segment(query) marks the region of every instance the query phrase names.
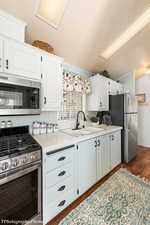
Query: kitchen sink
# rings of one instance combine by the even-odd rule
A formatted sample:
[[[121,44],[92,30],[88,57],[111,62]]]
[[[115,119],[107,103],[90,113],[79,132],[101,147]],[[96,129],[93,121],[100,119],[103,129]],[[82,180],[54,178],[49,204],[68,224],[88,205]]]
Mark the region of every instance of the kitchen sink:
[[[77,130],[67,129],[62,130],[60,131],[68,135],[77,137],[86,135],[90,135],[91,134],[100,132],[104,130],[105,129],[100,128],[90,127],[87,127],[80,129]]]

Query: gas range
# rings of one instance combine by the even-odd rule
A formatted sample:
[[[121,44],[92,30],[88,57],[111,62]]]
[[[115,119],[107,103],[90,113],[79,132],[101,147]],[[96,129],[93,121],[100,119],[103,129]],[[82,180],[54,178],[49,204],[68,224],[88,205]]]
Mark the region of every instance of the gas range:
[[[0,129],[0,174],[13,170],[18,168],[18,169],[25,166],[41,160],[41,148],[40,146],[29,133],[29,127],[27,126],[20,126],[22,127],[4,128]]]

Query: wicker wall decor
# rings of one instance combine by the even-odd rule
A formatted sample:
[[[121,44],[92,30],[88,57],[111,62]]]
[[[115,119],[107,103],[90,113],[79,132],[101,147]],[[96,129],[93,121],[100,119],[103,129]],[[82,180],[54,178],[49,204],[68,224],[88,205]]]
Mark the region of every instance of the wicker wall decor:
[[[36,40],[32,42],[32,45],[35,47],[39,48],[52,54],[56,55],[56,53],[52,46],[49,44],[42,41]]]

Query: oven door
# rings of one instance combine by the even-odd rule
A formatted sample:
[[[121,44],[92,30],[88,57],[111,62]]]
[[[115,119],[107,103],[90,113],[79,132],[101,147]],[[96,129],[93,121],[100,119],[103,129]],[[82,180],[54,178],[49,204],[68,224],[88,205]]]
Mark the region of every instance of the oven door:
[[[29,80],[11,77],[9,76],[0,76],[0,115],[9,115],[30,114],[40,114],[40,82],[34,82]]]
[[[12,225],[19,224],[17,225],[28,224],[41,224],[41,165],[39,164],[22,170],[18,172],[8,176],[5,178],[0,179],[0,225],[4,224],[8,225]]]

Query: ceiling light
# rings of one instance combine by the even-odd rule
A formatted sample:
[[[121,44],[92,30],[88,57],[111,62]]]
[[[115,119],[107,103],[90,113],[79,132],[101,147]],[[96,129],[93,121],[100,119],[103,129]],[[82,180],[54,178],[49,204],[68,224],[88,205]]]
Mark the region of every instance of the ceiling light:
[[[40,0],[39,3],[38,8],[36,13],[36,17],[37,16],[44,21],[50,25],[51,25],[56,28],[57,28],[63,15],[66,5],[68,1],[69,0]]]
[[[145,74],[150,74],[150,65],[148,65],[145,70]]]
[[[118,38],[101,54],[102,56],[103,57],[107,59],[109,58],[118,50],[124,45],[140,31],[150,22],[150,6],[135,22],[131,24],[125,32]]]

